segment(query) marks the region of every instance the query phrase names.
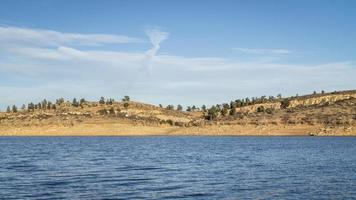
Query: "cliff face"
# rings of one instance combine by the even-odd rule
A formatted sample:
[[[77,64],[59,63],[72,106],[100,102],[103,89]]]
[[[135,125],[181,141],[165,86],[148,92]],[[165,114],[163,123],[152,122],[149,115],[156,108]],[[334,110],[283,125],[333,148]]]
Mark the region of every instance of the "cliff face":
[[[324,94],[314,95],[310,95],[298,97],[294,97],[289,100],[288,99],[289,104],[286,108],[305,107],[319,105],[332,104],[339,101],[346,100],[354,98],[356,99],[356,91],[348,91],[346,92],[341,92]],[[273,102],[259,103],[257,104],[240,107],[236,108],[236,112],[248,113],[252,113],[257,112],[258,107],[262,107],[265,109],[270,108],[268,109],[277,110],[283,109],[281,107],[281,101],[275,100]]]
[[[236,112],[246,113],[250,113],[257,112],[257,109],[260,107],[262,107],[266,109],[268,108],[271,109],[276,110],[281,108],[281,103],[279,102],[270,102],[266,103],[262,103],[240,107],[236,108]]]
[[[324,105],[325,104],[332,104],[338,101],[347,100],[347,99],[356,98],[356,93],[348,93],[342,94],[328,94],[323,96],[317,97],[303,98],[299,98],[292,100],[289,101],[289,105],[288,108],[290,108],[302,106]]]

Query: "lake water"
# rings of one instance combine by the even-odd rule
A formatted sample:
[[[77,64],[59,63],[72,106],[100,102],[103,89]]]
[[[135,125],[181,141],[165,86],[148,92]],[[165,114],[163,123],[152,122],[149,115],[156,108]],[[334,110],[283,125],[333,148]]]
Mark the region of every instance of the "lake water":
[[[352,199],[356,199],[356,138],[348,137],[223,137],[0,137],[0,199],[205,199]]]

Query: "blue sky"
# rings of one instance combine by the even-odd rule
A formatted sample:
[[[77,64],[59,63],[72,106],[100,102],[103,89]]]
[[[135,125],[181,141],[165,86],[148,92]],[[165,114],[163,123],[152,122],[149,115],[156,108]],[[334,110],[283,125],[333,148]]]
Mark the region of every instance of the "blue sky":
[[[80,97],[95,100],[102,96],[118,98],[129,93],[136,100],[159,104],[212,104],[249,96],[274,95],[278,94],[289,95],[308,93],[317,90],[331,91],[356,88],[356,68],[355,64],[356,36],[356,1],[336,1],[318,0],[310,1],[197,1],[79,1],[40,1],[26,1],[2,0],[0,8],[0,66],[0,108],[13,103],[20,104],[45,98],[52,100],[62,96],[67,98]]]

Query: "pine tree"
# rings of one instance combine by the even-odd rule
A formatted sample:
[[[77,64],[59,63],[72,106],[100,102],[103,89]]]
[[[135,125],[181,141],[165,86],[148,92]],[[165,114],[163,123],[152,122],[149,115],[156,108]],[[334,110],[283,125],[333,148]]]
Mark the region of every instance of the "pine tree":
[[[126,102],[130,101],[130,97],[126,95],[127,96],[123,96],[125,97],[121,100],[124,102]]]
[[[56,100],[56,104],[59,105],[63,103],[64,103],[64,98],[60,98]]]
[[[84,98],[81,98],[80,101],[80,105],[84,104],[86,101]]]
[[[45,98],[42,102],[42,109],[46,109],[47,107],[47,100]]]
[[[223,107],[222,111],[221,109],[221,113],[223,116],[227,116],[228,112],[229,114],[229,109],[227,107]]]
[[[28,111],[32,110],[32,112],[35,108],[35,106],[32,102],[30,103],[29,103],[27,107]]]
[[[103,97],[101,97],[99,101],[100,104],[105,104],[105,98]]]
[[[283,99],[281,102],[281,108],[284,109],[288,108],[289,104],[290,106],[290,101],[287,99]]]
[[[229,113],[229,114],[233,116],[236,115],[236,107],[234,108],[232,108]]]
[[[47,104],[47,108],[49,111],[52,107],[52,102],[50,101],[49,100]]]
[[[79,106],[79,103],[75,97],[72,102],[72,106],[77,107]]]
[[[174,110],[174,106],[172,105],[167,105],[166,109],[169,110]]]
[[[12,112],[16,113],[18,111],[16,106],[14,104],[12,107]]]
[[[191,112],[192,110],[192,109],[189,105],[186,110],[187,112]]]
[[[11,110],[10,106],[8,106],[6,112],[9,113],[11,112]]]
[[[179,103],[177,106],[177,111],[182,111],[183,109],[183,108]]]
[[[205,112],[207,111],[206,107],[207,106],[203,105],[202,104],[201,109],[204,113]]]
[[[213,106],[209,109],[208,110],[207,119],[209,120],[213,120],[217,118],[219,114],[219,109],[215,106]]]

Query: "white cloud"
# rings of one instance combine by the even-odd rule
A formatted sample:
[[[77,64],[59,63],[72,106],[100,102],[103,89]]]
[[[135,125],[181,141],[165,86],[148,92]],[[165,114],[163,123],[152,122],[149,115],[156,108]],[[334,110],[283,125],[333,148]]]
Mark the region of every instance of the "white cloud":
[[[146,30],[146,34],[149,38],[152,44],[153,45],[151,49],[146,52],[146,55],[151,58],[155,56],[157,52],[160,48],[160,43],[167,39],[168,39],[169,34],[168,33],[157,30]]]
[[[137,38],[120,35],[104,34],[87,34],[69,33],[65,33],[57,31],[40,29],[35,29],[12,27],[8,27],[0,26],[0,42],[4,43],[21,44],[46,45],[57,46],[73,44],[78,45],[90,45],[111,44],[130,43],[137,42],[141,42],[141,40]]]
[[[95,100],[102,96],[118,98],[126,94],[131,95],[134,99],[159,104],[208,104],[219,103],[233,99],[249,96],[282,94],[287,95],[292,95],[305,93],[323,89],[328,90],[351,89],[356,87],[354,79],[356,75],[356,65],[352,62],[341,62],[318,64],[283,64],[260,60],[245,62],[238,59],[228,59],[220,57],[185,57],[174,55],[162,55],[158,53],[161,43],[168,38],[168,33],[155,30],[146,32],[153,46],[146,51],[138,52],[105,50],[100,46],[88,49],[75,47],[77,41],[65,42],[55,37],[41,37],[36,44],[26,41],[22,41],[0,34],[0,40],[10,45],[0,47],[0,94],[4,97],[0,98],[0,107],[15,103],[19,105],[24,102],[37,101],[42,98],[53,99],[63,96],[67,98],[80,97]],[[79,34],[86,38],[86,34]],[[145,73],[148,69],[149,75]],[[33,30],[36,34],[38,30]]]

